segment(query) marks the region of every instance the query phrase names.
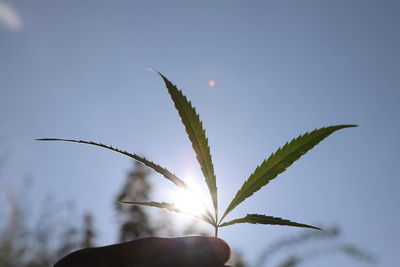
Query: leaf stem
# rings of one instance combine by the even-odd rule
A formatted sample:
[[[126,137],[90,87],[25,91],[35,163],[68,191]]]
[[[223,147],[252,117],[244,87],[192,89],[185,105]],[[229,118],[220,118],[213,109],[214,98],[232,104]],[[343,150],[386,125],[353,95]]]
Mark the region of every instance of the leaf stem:
[[[218,227],[216,224],[215,229],[215,238],[219,237],[218,236]]]

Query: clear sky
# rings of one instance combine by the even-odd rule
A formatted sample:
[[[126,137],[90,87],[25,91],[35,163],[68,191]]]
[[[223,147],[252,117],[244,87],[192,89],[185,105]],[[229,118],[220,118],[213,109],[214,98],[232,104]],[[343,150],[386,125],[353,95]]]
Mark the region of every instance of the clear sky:
[[[342,130],[332,135],[230,215],[231,219],[249,213],[262,213],[311,224],[342,226],[345,239],[375,253],[379,258],[380,266],[394,266],[398,264],[400,184],[399,144],[400,56],[400,1],[343,0],[333,1],[102,1],[0,0],[0,123],[5,145],[12,153],[3,171],[9,183],[16,183],[27,174],[35,178],[38,192],[52,192],[58,200],[74,200],[80,212],[92,210],[95,214],[101,245],[115,242],[115,232],[112,201],[131,165],[130,160],[112,152],[80,145],[34,142],[33,138],[56,137],[87,139],[99,141],[145,155],[182,176],[199,169],[183,127],[160,79],[145,68],[152,67],[160,71],[180,87],[196,106],[207,130],[220,190],[220,205],[224,208],[240,186],[258,164],[284,143],[309,130],[335,124],[359,124],[359,128]],[[234,247],[241,248],[248,259],[254,258],[271,239],[299,231],[290,227],[239,225],[221,230],[220,236]],[[156,174],[152,179],[158,187],[157,201],[173,186]],[[323,262],[324,266],[353,265],[358,263],[341,258]],[[307,266],[320,266],[322,262],[315,261]],[[215,80],[215,87],[209,87],[209,80]],[[205,185],[199,176],[198,184]]]

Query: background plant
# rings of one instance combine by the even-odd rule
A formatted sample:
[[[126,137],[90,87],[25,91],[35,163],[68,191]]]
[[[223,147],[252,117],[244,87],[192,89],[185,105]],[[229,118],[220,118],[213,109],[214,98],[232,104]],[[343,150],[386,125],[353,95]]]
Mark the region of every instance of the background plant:
[[[218,202],[218,194],[215,174],[209,144],[201,120],[195,109],[185,95],[163,75],[157,72],[163,80],[184,126],[195,153],[209,191],[213,207],[211,211],[204,203],[204,214],[191,214],[181,209],[174,203],[147,201],[120,201],[124,204],[148,206],[167,209],[167,210],[179,213],[185,213],[209,224],[213,226],[215,230],[215,236],[218,237],[218,228],[240,223],[244,223],[293,226],[317,229],[320,229],[317,227],[280,218],[266,215],[254,214],[248,214],[244,217],[228,221],[224,221],[226,216],[241,203],[283,172],[298,159],[331,134],[336,131],[345,128],[356,127],[356,125],[337,125],[320,128],[300,136],[287,143],[262,162],[242,185],[224,212],[220,217]],[[132,158],[159,173],[182,189],[195,193],[183,180],[165,168],[136,154],[132,154],[114,147],[90,141],[67,139],[51,138],[37,139],[43,141],[63,141],[93,145],[112,150]]]
[[[319,258],[326,258],[330,256],[335,256],[342,255],[360,262],[373,265],[377,263],[375,256],[369,252],[364,250],[357,245],[341,240],[341,228],[336,226],[324,228],[324,231],[312,231],[302,232],[272,241],[259,255],[258,259],[253,266],[265,266],[288,267],[292,267],[299,266]]]

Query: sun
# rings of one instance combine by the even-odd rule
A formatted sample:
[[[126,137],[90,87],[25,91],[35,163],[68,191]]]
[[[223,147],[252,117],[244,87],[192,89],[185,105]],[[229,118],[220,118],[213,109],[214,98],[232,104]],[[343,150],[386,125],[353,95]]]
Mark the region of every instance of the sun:
[[[199,196],[196,192],[192,192],[188,190],[181,189],[176,191],[175,191],[172,196],[172,201],[178,208],[184,212],[192,215],[196,215],[200,216],[205,214],[205,208]]]

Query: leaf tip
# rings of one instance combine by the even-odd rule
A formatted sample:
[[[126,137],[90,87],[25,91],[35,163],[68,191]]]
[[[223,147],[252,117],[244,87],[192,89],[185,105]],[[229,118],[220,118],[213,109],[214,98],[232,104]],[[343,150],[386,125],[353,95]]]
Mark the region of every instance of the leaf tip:
[[[160,76],[162,77],[160,78],[166,79],[166,77],[161,73],[157,70],[151,67],[147,67],[146,70],[157,74]]]
[[[169,83],[171,83],[162,73],[155,69],[151,67],[147,67],[149,68],[146,68],[147,70],[157,74],[160,76],[166,85]]]
[[[344,125],[346,129],[347,128],[352,128],[360,126],[357,124],[347,124],[349,125]]]
[[[323,229],[318,227],[312,226],[311,227],[311,228],[316,230],[323,231]]]
[[[152,72],[158,73],[158,71],[151,67],[147,67],[146,70]]]

